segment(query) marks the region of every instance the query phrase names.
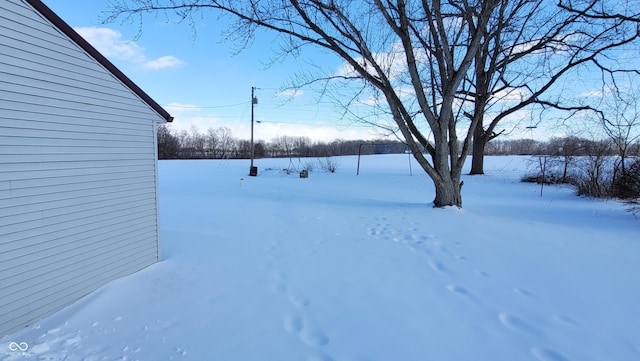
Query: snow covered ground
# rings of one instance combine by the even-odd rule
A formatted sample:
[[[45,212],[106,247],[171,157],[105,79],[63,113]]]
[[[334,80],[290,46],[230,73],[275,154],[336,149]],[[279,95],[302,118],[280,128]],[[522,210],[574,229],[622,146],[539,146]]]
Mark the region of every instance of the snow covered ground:
[[[640,360],[640,223],[617,202],[576,198],[568,187],[546,187],[541,198],[539,185],[519,183],[528,158],[488,157],[485,176],[464,176],[463,208],[432,209],[433,188],[414,162],[411,177],[407,155],[363,156],[359,176],[355,176],[357,157],[341,157],[335,175],[315,169],[307,180],[281,172],[290,160],[258,159],[259,177],[247,177],[249,161],[160,161],[160,177],[162,262],[105,286],[71,306],[30,327],[0,339],[0,360],[173,360],[432,361],[462,360],[619,361]],[[11,342],[28,344],[27,351],[10,351]]]

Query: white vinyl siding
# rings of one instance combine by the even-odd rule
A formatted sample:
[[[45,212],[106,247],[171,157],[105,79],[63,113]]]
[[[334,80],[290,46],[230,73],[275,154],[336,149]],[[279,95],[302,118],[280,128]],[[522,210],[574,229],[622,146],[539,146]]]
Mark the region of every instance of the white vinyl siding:
[[[0,0],[0,336],[56,311],[114,279],[134,272],[158,261],[157,157],[154,122],[165,120],[130,89],[23,0]]]

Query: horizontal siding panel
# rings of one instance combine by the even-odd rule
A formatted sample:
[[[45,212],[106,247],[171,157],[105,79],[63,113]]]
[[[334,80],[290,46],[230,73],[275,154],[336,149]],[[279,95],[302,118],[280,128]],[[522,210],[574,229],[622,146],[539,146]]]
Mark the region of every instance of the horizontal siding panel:
[[[77,57],[54,50],[50,48],[42,49],[32,45],[27,41],[23,43],[18,39],[5,35],[6,42],[0,45],[0,49],[4,52],[0,56],[0,62],[3,66],[3,73],[23,75],[28,78],[33,78],[34,71],[39,71],[44,75],[44,79],[58,79],[53,82],[82,88],[88,86],[82,84],[83,81],[92,80],[94,85],[98,86],[97,91],[107,94],[126,94],[129,90],[122,87],[113,76],[105,72],[101,66],[91,61],[89,57],[79,52]]]
[[[8,89],[13,93],[26,94],[48,99],[62,99],[71,103],[78,104],[88,104],[95,105],[110,109],[121,109],[127,111],[132,111],[147,110],[146,104],[142,104],[135,98],[127,97],[128,93],[123,93],[115,94],[99,91],[98,85],[91,83],[80,86],[72,86],[66,83],[53,82],[40,74],[34,71],[28,71],[24,70],[20,76],[0,72],[0,80],[3,84],[4,92]]]
[[[10,234],[3,245],[8,251],[3,253],[2,257],[7,260],[15,259],[13,255],[15,251],[23,246],[28,247],[36,245],[46,248],[55,243],[74,242],[79,239],[83,239],[86,237],[99,237],[116,233],[121,229],[125,229],[129,227],[143,227],[150,224],[155,225],[152,218],[156,215],[149,211],[139,211],[134,210],[116,215],[111,215],[95,219],[88,218],[71,221],[64,224],[57,224],[49,230],[41,227]],[[8,266],[0,265],[1,269],[8,269]]]
[[[79,205],[57,209],[53,209],[20,214],[4,217],[7,219],[5,224],[13,224],[28,223],[38,225],[39,223],[46,224],[58,223],[70,220],[84,219],[88,223],[97,220],[99,216],[116,217],[124,206],[129,207],[143,214],[148,211],[153,211],[155,208],[150,197],[143,197],[133,201],[128,201],[122,199],[105,202]],[[5,243],[11,242],[13,237],[9,234],[3,242],[3,248],[0,252],[0,260],[6,260],[7,255],[2,256],[13,248],[27,248],[27,242],[12,242],[20,244],[12,247],[6,245]],[[27,250],[21,250],[14,254],[18,255],[22,252],[30,252]]]
[[[55,232],[61,229],[66,229],[72,227],[78,227],[82,226],[86,223],[93,223],[98,222],[98,220],[85,217],[81,217],[76,219],[66,219],[66,224],[58,222],[65,222],[65,219],[57,219],[57,224],[55,219],[46,219],[35,221],[31,221],[13,224],[4,225],[0,230],[0,236],[4,237],[3,242],[8,241],[12,238],[12,234],[17,233],[21,234],[25,237],[35,236],[49,232]],[[123,214],[130,216],[135,215],[136,210],[131,210],[127,209]],[[103,213],[101,215],[106,222],[111,219],[113,215]]]
[[[43,248],[38,252],[42,254],[42,261],[37,263],[37,267],[30,267],[26,265],[15,268],[13,275],[0,280],[0,288],[5,289],[11,287],[15,291],[31,288],[41,283],[56,280],[52,273],[65,273],[65,270],[74,268],[91,254],[95,254],[95,258],[99,258],[107,250],[105,247],[121,248],[130,244],[135,245],[145,244],[156,252],[153,236],[153,225],[144,227],[134,224],[119,229],[111,234],[105,233],[96,235],[84,234],[74,237],[76,241],[57,244],[48,249]],[[81,250],[83,257],[77,257]]]
[[[9,179],[25,179],[34,178],[26,173],[43,171],[44,172],[55,172],[59,171],[61,175],[68,174],[64,172],[74,172],[85,169],[89,172],[99,170],[103,170],[108,171],[112,169],[116,170],[122,167],[139,167],[152,165],[155,168],[155,159],[146,159],[124,160],[111,159],[99,162],[89,162],[85,163],[64,161],[52,163],[33,164],[31,163],[23,163],[1,164],[2,173],[13,173],[18,172],[27,174],[14,177],[13,176]]]
[[[118,185],[107,187],[101,187],[90,189],[67,189],[67,191],[59,191],[55,193],[46,192],[46,189],[31,189],[31,194],[24,194],[20,197],[16,197],[12,196],[12,191],[8,191],[9,195],[2,200],[3,208],[16,206],[22,204],[35,204],[66,199],[76,199],[95,196],[108,198],[110,194],[118,195],[130,192],[155,192],[154,188],[149,186],[148,181],[143,182],[139,182],[123,183]],[[4,233],[0,228],[0,234]]]
[[[61,284],[55,289],[46,289],[30,298],[14,304],[19,306],[5,313],[0,313],[0,325],[9,330],[15,329],[25,324],[38,320],[64,307],[89,294],[108,282],[140,270],[152,264],[158,260],[150,253],[144,257],[137,257],[133,255],[108,263],[106,268],[90,268],[73,279]]]
[[[5,1],[0,6],[3,11],[1,17],[8,20],[2,24],[12,24],[6,29],[14,29],[20,26],[27,26],[30,30],[26,33],[33,33],[32,36],[45,39],[52,42],[58,39],[65,39],[64,35],[59,31],[51,26],[48,21],[29,6],[21,2],[10,1],[10,2]],[[64,52],[67,53],[80,52],[77,45],[67,40],[68,43]]]
[[[17,232],[28,227],[29,229],[46,226],[52,226],[61,223],[73,221],[82,219],[90,221],[91,217],[100,216],[108,217],[110,212],[119,210],[120,207],[108,206],[92,210],[86,210],[83,212],[65,213],[47,218],[39,217],[34,213],[34,217],[26,215],[17,215],[0,219],[0,235],[6,235]],[[128,209],[124,212],[129,213]]]
[[[39,63],[38,58],[28,57],[32,61],[25,63],[28,59],[20,59],[25,55],[31,55],[22,49],[15,49],[0,45],[0,49],[4,48],[5,52],[0,55],[0,63],[2,67],[0,74],[4,89],[21,88],[26,83],[33,84],[35,88],[45,93],[59,89],[64,93],[75,96],[83,96],[78,90],[90,90],[87,99],[98,101],[109,100],[127,105],[138,106],[146,106],[145,102],[141,104],[138,98],[130,96],[130,90],[121,86],[118,80],[109,75],[103,73],[103,68],[93,64],[91,69],[78,69],[77,65],[78,61],[73,62],[74,67],[57,59],[43,59],[45,63]]]
[[[117,92],[126,90],[118,86],[114,78],[109,74],[105,74],[103,68],[94,62],[77,48],[73,49],[69,52],[64,51],[70,49],[64,47],[65,39],[58,43],[50,43],[43,47],[38,46],[43,42],[25,36],[25,34],[16,32],[10,29],[0,27],[0,35],[4,39],[0,46],[1,53],[0,62],[7,73],[8,68],[19,69],[15,73],[20,73],[29,69],[41,69],[45,75],[59,74],[59,79],[66,79],[71,83],[75,83],[82,79],[95,79],[95,84],[103,86],[105,90],[109,89]],[[24,42],[18,37],[25,37]],[[73,63],[73,67],[68,66]]]
[[[18,84],[26,85],[35,84],[33,93],[37,94],[40,88],[47,95],[47,90],[59,90],[77,96],[87,95],[87,99],[76,103],[92,103],[89,101],[99,102],[99,97],[107,98],[115,103],[121,103],[125,106],[135,106],[134,101],[139,99],[114,79],[110,78],[104,79],[97,78],[88,74],[79,74],[63,69],[56,69],[49,64],[40,64],[36,62],[24,63],[30,60],[20,58],[20,54],[11,54],[11,57],[0,55],[0,79],[2,83],[0,90],[5,91],[12,90],[17,93],[19,89],[14,86]],[[10,48],[0,46],[0,50],[10,54]],[[68,69],[72,68],[69,63],[60,63]],[[143,103],[138,105],[143,107],[147,104]],[[113,104],[111,108],[118,109]],[[53,59],[46,62],[55,62]],[[13,74],[17,74],[17,80]],[[22,64],[19,67],[16,63]]]
[[[2,166],[4,172],[0,172],[0,189],[3,189],[2,184],[6,184],[8,190],[9,185],[8,181],[13,180],[38,179],[58,178],[94,175],[100,175],[105,176],[112,175],[116,176],[122,173],[129,174],[139,172],[155,172],[155,162],[151,159],[134,165],[124,164],[125,165],[114,164],[107,166],[102,166],[102,164],[93,164],[93,166],[84,166],[73,168],[69,167],[70,163],[66,163],[56,168],[52,167],[45,169],[40,169],[40,167],[6,169],[7,164]]]
[[[137,220],[142,228],[142,224],[154,224],[149,222],[153,221],[155,215],[152,211],[146,210],[140,210],[142,211],[126,214],[105,216],[104,220],[101,219],[98,224],[94,226],[95,228],[99,227],[103,224],[108,224],[111,230],[117,229],[124,224],[129,224],[123,222],[129,222],[129,218]],[[41,262],[43,262],[42,257],[47,254],[32,253],[16,258],[12,258],[12,253],[7,252],[7,254],[2,254],[5,259],[0,266],[0,272],[2,272],[13,268],[18,269],[26,262],[38,262],[30,267],[36,267]],[[83,229],[93,229],[92,224],[87,223]],[[74,253],[75,255],[85,257],[83,253]],[[80,223],[77,219],[69,223]],[[71,234],[75,234],[77,232],[68,232]],[[109,244],[112,242],[104,242],[103,243]],[[85,220],[92,220],[89,218],[85,218]]]
[[[151,130],[153,129],[151,124],[138,124],[128,127],[121,123],[111,122],[107,120],[97,120],[93,118],[77,118],[67,117],[67,123],[57,122],[56,116],[52,115],[40,115],[34,114],[32,118],[38,118],[39,120],[28,119],[33,113],[26,112],[22,112],[22,118],[4,118],[0,116],[0,122],[4,123],[0,131],[0,136],[5,139],[12,138],[40,139],[45,138],[50,138],[52,142],[57,139],[74,140],[117,141],[124,141],[139,142],[143,140],[152,141]],[[79,121],[75,125],[69,121],[73,119]]]
[[[149,180],[149,173],[136,172],[131,174],[123,174],[105,177],[104,179],[100,179],[100,175],[93,175],[73,177],[63,177],[47,179],[28,179],[11,181],[11,189],[13,197],[30,196],[41,194],[64,192],[68,192],[75,193],[80,192],[85,195],[93,195],[92,190],[97,189],[103,189],[118,186],[140,184],[145,185]]]
[[[132,201],[152,197],[154,192],[146,189],[135,189],[116,193],[110,192],[107,193],[70,197],[64,195],[56,198],[52,197],[48,197],[45,199],[38,199],[41,197],[31,197],[27,203],[23,198],[18,200],[14,200],[3,202],[0,208],[0,217],[17,216],[15,215],[47,211],[47,210],[73,206],[77,206],[81,207],[87,204],[93,204],[103,202],[107,203],[119,200],[130,200]]]
[[[66,114],[86,116],[93,113],[110,115],[113,120],[121,118],[132,120],[133,119],[149,122],[154,119],[158,119],[146,107],[140,107],[136,111],[117,108],[111,108],[100,105],[83,103],[71,103],[63,99],[40,97],[36,95],[11,92],[0,89],[0,96],[2,100],[0,103],[0,109],[14,109],[24,111],[34,109],[35,111],[47,114],[46,108],[51,108],[48,113],[64,115]]]
[[[96,149],[105,148],[109,150],[114,149],[114,150],[121,149],[149,148],[149,139],[143,139],[140,141],[127,141],[115,140],[111,141],[101,140],[71,139],[66,139],[62,142],[60,139],[42,138],[35,138],[33,137],[27,138],[0,136],[0,151],[4,154],[19,154],[22,152],[27,152],[32,153],[45,150],[48,152],[53,151],[76,152],[83,149]]]
[[[120,154],[149,154],[150,150],[149,145],[143,146],[133,143],[128,146],[123,144],[122,146],[92,146],[88,145],[82,146],[44,146],[22,145],[14,145],[10,146],[0,145],[0,156],[5,156],[10,157],[14,155],[38,155],[45,154],[49,155],[68,154],[113,154],[115,159]]]
[[[133,264],[126,264],[123,260],[121,268],[117,269],[111,269],[106,272],[98,273],[92,279],[89,274],[87,277],[96,281],[96,283],[86,282],[72,288],[68,294],[61,292],[56,293],[46,299],[26,305],[19,310],[3,317],[0,313],[0,324],[7,333],[17,331],[21,328],[45,317],[71,304],[81,298],[88,295],[104,284],[115,279],[131,274],[144,268]],[[149,261],[147,266],[152,264],[154,261]]]
[[[23,53],[26,58],[21,60],[30,60],[45,65],[51,65],[55,71],[70,71],[64,64],[73,64],[73,70],[80,71],[80,74],[88,73],[94,76],[106,79],[113,78],[110,74],[102,69],[101,65],[89,57],[83,50],[64,35],[56,31],[47,23],[35,19],[25,18],[15,23],[10,14],[5,14],[9,16],[0,17],[5,23],[14,22],[12,27],[0,26],[0,34],[4,40],[2,45],[8,49],[2,54],[18,54]]]
[[[81,190],[99,189],[111,185],[131,184],[148,182],[149,178],[154,176],[154,171],[136,171],[134,172],[117,172],[105,174],[90,174],[71,176],[65,176],[46,178],[19,179],[10,181],[10,186],[11,190],[16,192],[16,197],[20,196],[20,190],[24,189],[39,188],[44,188],[42,192],[51,193],[55,192],[55,187],[60,186],[72,185],[74,191]],[[68,188],[65,187],[61,189],[65,192]],[[85,195],[92,195],[90,193]]]
[[[138,154],[149,154],[149,145],[145,146],[137,146],[133,143],[134,146],[110,146],[106,147],[94,146],[46,146],[18,145],[8,146],[0,145],[0,155],[10,157],[13,155],[39,155],[44,153],[49,155],[56,154],[113,154],[116,159],[119,154],[129,154],[133,153]]]
[[[141,136],[148,136],[152,126],[148,117],[143,120],[134,118],[118,119],[109,114],[89,114],[79,111],[75,114],[61,112],[57,115],[52,112],[46,113],[46,108],[34,106],[21,110],[9,110],[4,108],[0,114],[0,121],[4,129],[0,129],[0,135],[10,136],[8,132],[13,129],[35,130],[64,131],[73,133],[104,134],[106,140],[113,140],[113,135],[117,135],[121,140],[134,139]],[[30,136],[19,133],[15,134],[15,130],[12,136]],[[43,138],[36,133],[35,138]],[[0,106],[3,102],[0,98]]]
[[[46,285],[36,288],[20,288],[19,282],[16,287],[9,287],[12,291],[10,294],[0,297],[0,307],[5,308],[12,303],[20,303],[16,301],[28,299],[33,296],[35,290],[61,287],[66,281],[70,281],[74,277],[79,278],[79,274],[91,269],[100,268],[112,267],[114,263],[121,259],[128,258],[130,254],[134,255],[138,252],[147,252],[151,253],[155,250],[149,248],[149,242],[141,242],[138,240],[127,238],[114,243],[104,243],[103,241],[104,246],[96,249],[84,249],[83,257],[73,257],[59,258],[55,264],[44,265],[41,269],[42,275],[52,273],[57,277],[54,277],[56,286],[53,287]]]
[[[28,155],[4,155],[0,154],[0,164],[5,163],[27,163],[67,161],[86,162],[93,162],[116,159],[132,160],[137,159],[148,159],[149,155],[155,155],[154,150],[148,150],[147,152],[138,154],[120,154],[116,156],[112,154],[50,154]]]
[[[11,192],[8,190],[0,190],[0,199],[7,199],[11,197]]]
[[[0,122],[7,128],[17,128],[72,131],[79,132],[88,132],[110,134],[127,135],[126,130],[131,130],[135,136],[139,132],[151,129],[151,116],[137,117],[133,116],[121,117],[115,117],[110,113],[105,112],[95,113],[90,113],[77,109],[66,110],[61,108],[48,109],[37,104],[27,106],[6,102],[0,99],[0,108],[2,112],[0,116]]]
[[[56,207],[49,204],[42,206],[40,210],[33,206],[28,207],[22,206],[12,213],[5,211],[1,213],[9,213],[1,216],[0,225],[4,225],[17,224],[26,222],[43,221],[49,218],[67,216],[76,216],[80,214],[85,214],[89,215],[93,212],[97,210],[105,211],[111,209],[119,209],[125,207],[140,207],[146,204],[154,205],[154,199],[150,192],[146,194],[138,194],[129,199],[125,198],[116,198],[85,203],[84,199],[79,198],[74,202],[68,205]],[[0,254],[6,250],[2,249]]]
[[[37,71],[41,72],[43,81],[76,87],[80,89],[87,88],[94,89],[98,92],[109,94],[120,94],[124,97],[132,93],[109,74],[105,74],[101,66],[93,64],[91,68],[77,67],[84,60],[89,58],[80,59],[74,58],[47,48],[41,48],[28,42],[22,43],[17,39],[2,37],[6,42],[0,45],[0,50],[4,56],[0,56],[0,62],[4,74],[9,74],[9,71],[22,75],[27,79],[39,79],[35,75]]]

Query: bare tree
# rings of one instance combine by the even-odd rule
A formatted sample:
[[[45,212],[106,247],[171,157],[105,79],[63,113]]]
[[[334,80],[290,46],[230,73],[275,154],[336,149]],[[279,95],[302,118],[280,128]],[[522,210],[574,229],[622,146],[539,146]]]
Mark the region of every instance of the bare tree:
[[[626,172],[626,165],[629,154],[633,144],[640,140],[640,88],[631,81],[622,86],[618,83],[610,88],[610,91],[604,94],[604,100],[602,106],[602,112],[601,125],[606,135],[611,139],[619,157],[619,167],[623,176]]]
[[[469,93],[461,93],[462,100],[473,103],[473,108],[464,113],[471,119],[478,119],[479,126],[475,129],[473,144],[471,174],[483,174],[484,153],[487,144],[506,130],[498,130],[498,124],[526,109],[537,106],[539,110],[556,109],[568,112],[567,118],[579,111],[594,110],[588,106],[576,103],[571,99],[563,99],[561,85],[568,76],[574,76],[577,69],[588,69],[610,73],[634,70],[607,60],[612,51],[623,47],[637,40],[639,35],[637,17],[638,9],[627,5],[634,2],[614,2],[603,0],[562,0],[557,4],[547,0],[514,0],[501,2],[496,15],[491,19],[480,50],[476,55],[473,71],[468,80],[474,85]],[[599,9],[612,8],[621,11],[615,15],[595,17]]]
[[[461,185],[461,171],[470,148],[477,119],[465,124],[458,121],[457,98],[484,39],[488,22],[495,12],[500,0],[443,1],[367,0],[355,2],[348,0],[246,0],[186,0],[178,2],[170,0],[115,0],[111,19],[160,11],[176,14],[180,20],[193,20],[192,14],[201,10],[216,10],[238,21],[228,34],[247,46],[258,28],[276,32],[283,41],[283,54],[296,54],[306,45],[318,47],[336,55],[347,64],[347,71],[335,77],[352,81],[355,88],[360,87],[383,99],[398,132],[417,161],[435,184],[434,206],[462,206]],[[427,150],[428,156],[422,153],[423,148]]]
[[[235,145],[236,142],[232,135],[231,130],[227,127],[223,127],[216,129],[216,132],[219,143],[219,154],[220,158],[224,159],[230,157],[234,150]]]
[[[625,76],[619,77],[612,76],[609,83],[603,88],[594,107],[599,110],[593,117],[610,142],[613,150],[617,156],[613,166],[611,183],[612,193],[615,197],[628,198],[630,194],[638,194],[629,191],[633,187],[637,174],[629,173],[629,158],[635,145],[640,139],[640,88],[637,84],[637,79],[625,73]]]
[[[547,151],[544,153],[552,156],[552,165],[559,167],[560,171],[558,175],[558,181],[562,183],[569,183],[570,179],[570,171],[572,167],[574,167],[579,155],[581,154],[581,146],[587,142],[576,137],[566,137],[562,138],[552,138],[547,145]]]
[[[159,159],[174,159],[178,158],[180,146],[179,141],[176,136],[174,136],[166,125],[163,124],[158,126],[157,131],[158,155]]]
[[[217,148],[219,144],[219,140],[218,135],[215,129],[211,128],[209,128],[205,136],[205,144],[206,154],[207,158],[216,158],[216,154]]]
[[[206,137],[199,132],[198,128],[193,124],[190,129],[189,139],[193,158],[205,158],[206,154]]]
[[[566,10],[574,13],[578,13],[582,16],[596,20],[614,20],[640,23],[640,7],[637,1],[635,0],[620,2],[613,1],[603,2],[592,0],[560,0],[558,4],[561,7]]]

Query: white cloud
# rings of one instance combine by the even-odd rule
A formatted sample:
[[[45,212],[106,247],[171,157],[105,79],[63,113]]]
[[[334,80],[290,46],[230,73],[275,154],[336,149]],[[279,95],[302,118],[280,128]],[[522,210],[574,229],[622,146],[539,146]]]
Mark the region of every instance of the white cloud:
[[[331,123],[322,124],[317,122],[312,124],[262,121],[257,121],[254,125],[254,135],[256,140],[270,141],[279,136],[306,136],[315,141],[332,141],[336,139],[374,139],[380,135],[380,130],[370,127],[366,127],[359,124],[348,126]],[[222,127],[226,127],[230,129],[234,138],[248,140],[251,134],[251,124],[248,118],[221,116],[215,114],[210,109],[191,104],[171,103],[162,106],[175,118],[169,127],[172,131],[179,133],[183,131],[190,133],[195,128],[200,134],[205,134],[210,128],[215,129]]]
[[[384,71],[386,76],[393,80],[402,74],[407,71],[407,65],[405,52],[401,42],[395,42],[390,45],[389,51],[373,53],[372,56],[374,60],[380,67]],[[346,62],[343,62],[336,72],[336,76],[349,77],[359,76],[352,65]],[[370,74],[377,75],[375,67],[363,58],[361,57],[357,57],[353,59]],[[426,58],[426,54],[421,49],[416,49],[415,57],[418,62],[423,62]]]
[[[223,126],[227,126],[221,118],[213,114],[209,114],[206,109],[193,104],[172,103],[163,105],[163,108],[169,112],[174,117],[174,121],[169,125],[172,130],[178,132],[185,131],[190,132],[194,126],[200,133],[206,133],[209,128],[215,129]]]
[[[300,96],[304,95],[304,91],[299,89],[290,89],[279,92],[275,95],[278,96],[282,96],[291,97],[291,98]]]
[[[510,87],[501,90],[494,95],[495,98],[500,101],[511,102],[522,102],[526,98],[528,98],[531,94],[531,92],[525,89],[521,88],[516,88]]]
[[[163,56],[157,59],[147,61],[142,64],[145,69],[156,70],[166,68],[177,67],[183,64],[181,60],[173,56]]]
[[[134,41],[126,40],[122,39],[122,34],[115,30],[109,28],[93,27],[81,27],[73,29],[77,32],[106,57],[112,59],[123,60],[138,65],[145,69],[154,70],[180,66],[185,63],[176,57],[170,55],[161,57],[156,59],[146,59],[145,50]]]
[[[592,91],[583,92],[579,94],[579,96],[585,98],[602,97],[604,94],[605,93],[601,90],[590,90]]]

